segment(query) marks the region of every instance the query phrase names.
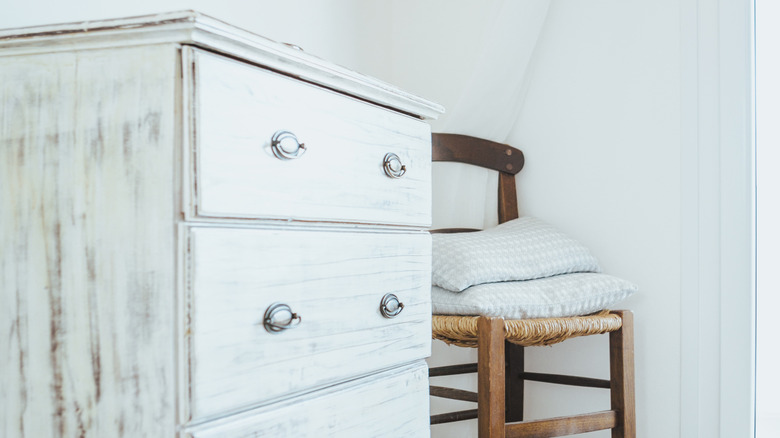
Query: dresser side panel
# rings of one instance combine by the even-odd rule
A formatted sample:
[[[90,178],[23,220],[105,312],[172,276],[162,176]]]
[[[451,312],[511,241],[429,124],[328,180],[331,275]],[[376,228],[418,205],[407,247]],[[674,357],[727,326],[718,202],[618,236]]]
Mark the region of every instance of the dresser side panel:
[[[175,246],[174,150],[176,125],[177,45],[68,52],[0,58],[0,352],[0,437],[108,437],[173,436],[175,432],[174,328]]]

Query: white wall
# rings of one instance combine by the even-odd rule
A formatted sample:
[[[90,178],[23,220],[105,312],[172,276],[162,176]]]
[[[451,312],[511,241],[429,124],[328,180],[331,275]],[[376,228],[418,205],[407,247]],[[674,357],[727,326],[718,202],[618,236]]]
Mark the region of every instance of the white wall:
[[[223,0],[219,1],[205,0],[136,0],[123,2],[96,0],[57,1],[53,0],[1,1],[0,28],[7,28],[151,14],[155,13],[189,9],[196,10],[274,40],[297,44],[307,51],[336,63],[353,68],[362,67],[368,57],[365,50],[372,43],[365,39],[365,17],[370,6],[358,0],[287,0],[281,1],[259,0]]]
[[[679,437],[680,358],[679,329],[680,297],[680,99],[679,24],[677,0],[646,2],[599,1],[579,2],[553,2],[533,66],[534,70],[523,112],[510,139],[525,150],[527,163],[519,182],[523,213],[547,219],[585,243],[599,258],[604,271],[636,282],[641,292],[620,305],[635,311],[637,420],[639,437]],[[607,337],[553,347],[562,351],[530,355],[529,368],[571,371],[608,378],[608,364],[605,360]],[[591,396],[594,390],[581,391],[557,390],[559,412],[598,406],[596,410],[609,407],[608,398]],[[538,408],[531,404],[531,415],[541,415],[557,402],[549,401]],[[596,361],[587,348],[595,346],[602,355]],[[533,387],[528,398],[539,396],[538,386]],[[611,436],[603,432],[591,436]]]
[[[637,423],[639,437],[722,438],[750,436],[752,413],[752,308],[753,288],[751,70],[752,1],[748,0],[668,0],[649,2],[553,0],[531,64],[524,106],[508,142],[524,149],[528,163],[518,178],[521,213],[545,218],[589,245],[601,260],[605,271],[636,281],[642,291],[623,305],[636,312]],[[394,60],[400,66],[427,53],[419,26],[437,25],[443,11],[447,19],[460,15],[460,27],[446,20],[443,30],[454,29],[451,46],[464,49],[458,57],[432,56],[429,61],[385,79],[439,100],[451,108],[465,76],[446,73],[468,70],[475,59],[473,45],[484,33],[464,2],[447,7],[441,2],[399,3],[394,12],[394,21],[406,23],[407,32],[393,36]],[[607,377],[606,339],[588,338],[551,348],[529,350],[528,368]],[[556,388],[546,396],[541,393],[542,384],[531,384],[526,404],[530,418],[607,407],[608,398],[591,390]],[[474,423],[434,427],[434,436],[474,436]],[[454,358],[451,348],[436,346],[432,363]],[[602,431],[587,436],[610,436]],[[433,30],[435,41],[443,37]]]
[[[710,383],[721,384],[720,365],[713,372],[703,360],[692,368],[685,362],[691,354],[720,361],[729,349],[721,351],[719,337],[699,351],[681,353],[681,339],[698,348],[701,327],[719,329],[721,306],[711,308],[719,317],[708,319],[706,306],[701,320],[715,325],[696,325],[696,335],[680,334],[685,261],[680,258],[689,242],[683,234],[701,223],[686,221],[690,198],[690,169],[698,166],[699,155],[683,155],[691,143],[687,132],[714,128],[689,124],[707,116],[691,109],[705,110],[707,99],[689,96],[691,87],[707,80],[689,58],[704,59],[718,39],[717,24],[711,34],[695,28],[720,19],[700,15],[695,5],[718,3],[710,0],[627,2],[620,0],[553,0],[529,72],[530,81],[525,103],[510,140],[526,152],[527,165],[518,178],[521,212],[545,219],[586,243],[599,258],[605,271],[637,282],[641,292],[622,305],[636,312],[637,423],[639,437],[690,438],[699,425],[719,419],[720,388],[707,392]],[[457,101],[480,47],[489,7],[498,1],[435,0],[419,1],[303,0],[273,1],[139,0],[124,3],[87,0],[64,2],[43,0],[15,3],[0,14],[0,28],[133,15],[181,9],[195,9],[276,40],[296,43],[311,53],[377,77],[450,107]],[[604,378],[608,377],[607,337],[590,337],[550,348],[531,349],[528,354],[529,369],[576,373]],[[609,398],[602,392],[528,384],[528,416],[535,417],[608,408]],[[475,437],[474,421],[432,428],[434,437]],[[434,361],[453,361],[452,349],[436,345]],[[680,380],[686,368],[697,377],[702,369],[705,378],[695,385]],[[714,267],[692,273],[705,279]],[[750,378],[738,366],[740,385]],[[702,289],[704,299],[709,292],[717,298],[721,292]],[[585,436],[608,437],[606,431]],[[692,305],[700,306],[698,294]]]
[[[651,2],[595,1],[553,1],[530,66],[528,95],[510,142],[524,150],[528,162],[518,178],[521,213],[544,218],[587,244],[599,258],[605,271],[637,282],[641,293],[621,305],[636,311],[636,353],[638,437],[680,437],[680,161],[680,32],[679,3],[674,0]],[[397,65],[412,65],[410,69],[395,71],[388,80],[452,107],[465,81],[483,31],[469,3],[445,8],[441,2],[402,2],[393,15],[406,31],[394,37],[394,59]],[[608,378],[608,342],[606,336],[569,341],[556,347],[526,350],[529,370],[568,373]],[[609,409],[609,397],[605,391],[528,383],[527,416],[533,418]],[[432,428],[434,437],[475,436],[475,421]],[[431,363],[467,361],[470,355],[438,344]],[[448,49],[430,51],[440,40],[449,41]],[[459,377],[460,384],[474,388],[474,382]],[[608,431],[582,435],[608,437]],[[451,403],[463,410],[468,405]],[[429,24],[438,25],[431,33]]]

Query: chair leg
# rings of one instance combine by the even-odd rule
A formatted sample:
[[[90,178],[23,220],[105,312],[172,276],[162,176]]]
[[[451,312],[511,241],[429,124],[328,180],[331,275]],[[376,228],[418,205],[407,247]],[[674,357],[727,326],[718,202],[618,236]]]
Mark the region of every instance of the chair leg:
[[[616,311],[615,313],[620,314],[623,321],[621,329],[610,333],[610,356],[611,408],[618,413],[618,426],[612,429],[612,438],[636,438],[635,411],[634,376],[633,323],[633,314],[629,311]]]
[[[478,323],[478,438],[505,438],[505,366],[504,323],[503,319],[497,318],[479,317]]]
[[[524,399],[524,347],[505,340],[506,376],[505,401],[506,405],[506,422],[516,422],[523,421]]]

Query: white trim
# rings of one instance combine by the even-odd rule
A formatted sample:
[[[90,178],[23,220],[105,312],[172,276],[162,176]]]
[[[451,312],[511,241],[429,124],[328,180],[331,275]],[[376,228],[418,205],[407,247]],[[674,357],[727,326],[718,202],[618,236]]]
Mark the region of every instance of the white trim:
[[[435,119],[445,111],[442,106],[401,90],[390,84],[334,64],[300,50],[295,49],[194,11],[179,11],[167,13],[124,18],[60,24],[14,29],[0,30],[0,57],[15,55],[167,43],[178,43],[192,45],[245,60],[353,96],[428,119]]]
[[[680,437],[696,437],[699,423],[699,344],[699,274],[699,183],[698,160],[699,151],[698,88],[698,12],[696,0],[684,0],[680,2],[681,26],[681,282],[681,372],[680,390],[681,422]]]
[[[780,263],[780,230],[777,226],[780,221],[780,206],[777,202],[777,189],[780,185],[780,176],[776,169],[780,159],[780,149],[776,148],[780,140],[780,127],[776,122],[780,117],[780,61],[776,55],[776,45],[780,38],[780,30],[776,25],[780,16],[780,4],[775,0],[756,0],[755,66],[756,70],[755,96],[756,100],[756,220],[756,289],[756,404],[755,408],[756,424],[756,438],[776,438],[780,429],[780,378],[776,371],[780,366],[780,352],[777,348],[777,335],[780,331],[780,321],[777,317],[777,309],[780,305],[780,271],[776,268]]]
[[[681,346],[681,437],[722,438],[750,436],[752,432],[753,390],[753,367],[754,227],[752,89],[752,30],[753,2],[749,0],[684,0],[681,4],[681,181],[682,185]]]
[[[721,285],[721,354],[720,361],[721,437],[753,436],[754,411],[755,281],[755,231],[754,88],[754,0],[728,1],[721,0],[720,29],[720,86],[721,104],[720,108],[721,163]]]

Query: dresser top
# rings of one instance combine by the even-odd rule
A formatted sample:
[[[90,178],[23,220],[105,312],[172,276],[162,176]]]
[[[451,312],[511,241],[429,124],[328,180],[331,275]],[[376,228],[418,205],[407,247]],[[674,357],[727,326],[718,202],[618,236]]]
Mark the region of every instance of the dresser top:
[[[435,119],[445,111],[440,105],[403,91],[387,83],[324,60],[300,50],[228,24],[195,11],[178,11],[167,13],[125,18],[0,30],[0,56],[167,43],[188,44],[242,59],[379,105],[392,108],[422,118]]]

